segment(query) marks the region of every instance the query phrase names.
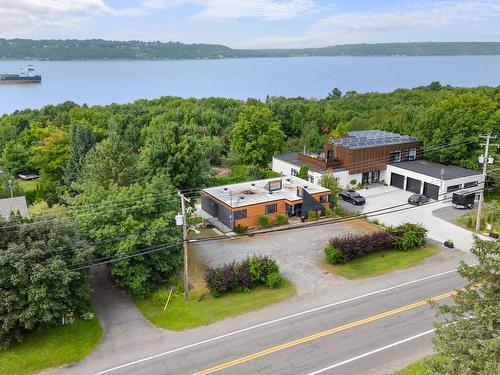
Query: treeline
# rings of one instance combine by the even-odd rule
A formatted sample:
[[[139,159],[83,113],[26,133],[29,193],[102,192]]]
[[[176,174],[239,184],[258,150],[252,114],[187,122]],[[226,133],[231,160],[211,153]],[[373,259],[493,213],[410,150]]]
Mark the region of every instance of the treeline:
[[[233,49],[222,45],[206,44],[186,44],[175,42],[109,41],[99,39],[85,40],[43,40],[21,39],[0,39],[0,59],[68,60],[117,59],[132,60],[195,59],[239,58],[250,57],[281,57],[314,56],[433,56],[456,55],[500,55],[500,42],[428,42],[406,43],[352,44],[331,46],[320,48],[286,49]]]

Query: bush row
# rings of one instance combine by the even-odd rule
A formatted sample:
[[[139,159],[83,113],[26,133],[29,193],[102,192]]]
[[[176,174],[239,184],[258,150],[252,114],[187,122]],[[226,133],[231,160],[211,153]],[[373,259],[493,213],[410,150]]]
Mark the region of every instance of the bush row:
[[[263,215],[259,217],[259,226],[264,229],[269,227],[273,225],[281,225],[288,224],[288,216],[284,214],[279,213],[274,216],[264,215]]]
[[[421,247],[425,244],[425,238],[427,231],[422,225],[407,223],[396,227],[385,230],[362,235],[349,235],[340,237],[332,238],[325,250],[325,254],[328,262],[333,264],[342,263],[376,252],[378,252],[392,248],[396,248],[405,251]]]
[[[270,256],[253,256],[239,262],[234,262],[215,268],[209,267],[206,272],[204,279],[213,296],[218,297],[226,293],[246,291],[260,285],[265,285],[271,288],[277,288],[281,285],[282,280],[277,263]]]

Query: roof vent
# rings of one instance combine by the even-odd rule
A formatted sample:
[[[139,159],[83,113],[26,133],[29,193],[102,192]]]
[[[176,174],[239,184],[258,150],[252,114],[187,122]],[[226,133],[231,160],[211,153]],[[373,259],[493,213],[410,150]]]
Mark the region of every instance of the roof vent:
[[[289,182],[291,181],[291,178],[287,178],[286,181]]]
[[[245,197],[243,196],[238,197],[243,200]]]
[[[270,192],[268,193],[272,195],[273,193],[273,191],[268,191]]]
[[[308,187],[308,185],[306,185],[305,184],[304,189],[307,189]]]
[[[223,190],[226,191],[228,190],[228,187],[224,187]]]
[[[255,183],[251,183],[251,186],[255,186]]]

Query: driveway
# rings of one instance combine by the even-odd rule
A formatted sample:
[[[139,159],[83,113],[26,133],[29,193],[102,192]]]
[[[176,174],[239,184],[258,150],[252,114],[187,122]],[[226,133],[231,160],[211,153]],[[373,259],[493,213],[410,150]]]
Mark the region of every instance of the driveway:
[[[462,228],[443,219],[443,215],[436,216],[434,212],[442,213],[444,211],[449,212],[453,209],[450,201],[430,201],[428,204],[418,207],[407,204],[407,199],[414,193],[390,186],[378,186],[360,191],[360,194],[366,197],[366,203],[360,212],[365,213],[375,212],[370,217],[371,220],[375,219],[387,225],[395,226],[405,222],[419,223],[425,226],[428,231],[428,237],[438,242],[442,243],[449,239],[453,241],[456,248],[466,251],[470,250],[473,244],[472,232]],[[346,205],[342,201],[343,207],[354,209],[352,205]],[[386,208],[395,206],[400,206],[392,209]],[[450,213],[445,217],[451,217]]]
[[[254,254],[259,255],[270,255],[277,261],[284,276],[295,284],[299,294],[305,294],[331,287],[332,276],[324,273],[318,265],[324,260],[324,248],[332,237],[350,234],[366,233],[372,231],[375,227],[363,220],[354,220],[354,221],[324,225],[316,227],[305,227],[299,230],[289,230],[227,240],[222,241],[191,243],[189,249],[191,256],[200,262],[210,266],[216,266],[245,258]]]

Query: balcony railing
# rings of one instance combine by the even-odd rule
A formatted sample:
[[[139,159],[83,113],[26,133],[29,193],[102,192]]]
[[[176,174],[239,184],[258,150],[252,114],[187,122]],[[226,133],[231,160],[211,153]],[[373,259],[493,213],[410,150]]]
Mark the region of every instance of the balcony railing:
[[[330,169],[340,167],[341,164],[339,159],[334,157],[326,158],[325,156],[325,152],[316,152],[306,151],[302,153],[299,153],[298,158],[299,160],[317,167],[325,169]]]

